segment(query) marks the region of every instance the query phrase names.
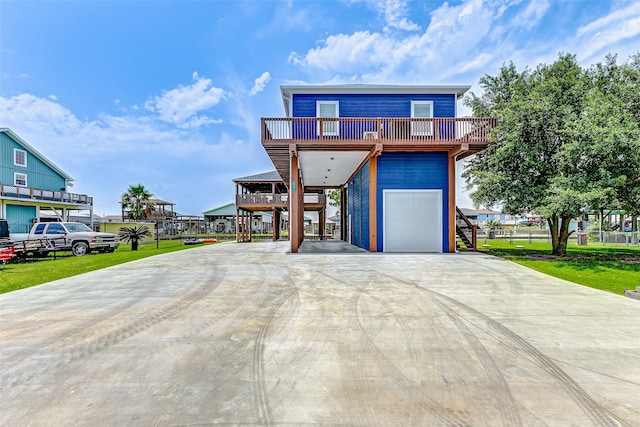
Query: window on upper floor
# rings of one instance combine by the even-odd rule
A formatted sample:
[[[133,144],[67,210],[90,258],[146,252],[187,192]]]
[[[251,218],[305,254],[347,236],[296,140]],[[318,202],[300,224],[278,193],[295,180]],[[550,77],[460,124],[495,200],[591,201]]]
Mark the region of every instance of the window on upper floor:
[[[24,167],[28,166],[27,165],[27,152],[23,150],[18,149],[14,149],[14,165]]]
[[[433,119],[433,101],[411,101],[411,118],[429,119]],[[433,123],[430,121],[412,121],[411,130],[412,136],[432,136]]]
[[[26,187],[27,185],[27,175],[22,173],[15,172],[14,175],[14,185],[17,186]]]
[[[316,101],[316,109],[317,117],[324,118],[339,118],[339,101]],[[338,120],[323,120],[318,122],[318,127],[317,131],[319,135],[328,136],[338,136],[339,132]]]

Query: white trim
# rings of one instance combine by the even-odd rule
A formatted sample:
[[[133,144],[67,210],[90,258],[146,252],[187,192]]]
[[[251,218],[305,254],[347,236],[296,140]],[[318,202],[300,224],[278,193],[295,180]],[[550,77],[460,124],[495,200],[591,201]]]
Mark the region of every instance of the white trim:
[[[345,85],[281,85],[281,92],[284,98],[290,99],[292,94],[384,94],[455,94],[459,100],[472,87],[468,85],[453,86],[443,85],[381,85],[353,84],[347,84]]]
[[[411,100],[411,118],[434,118],[434,102],[431,100]],[[433,122],[415,122],[411,121],[411,136],[433,136]],[[415,105],[429,105],[429,109],[430,115],[426,117],[415,117]]]
[[[14,148],[14,166],[23,167],[27,168],[27,151],[16,148]],[[17,155],[18,153],[22,153],[24,156],[24,164],[21,164],[17,162]]]
[[[329,118],[339,118],[339,101],[335,100],[316,100],[316,117]],[[325,122],[322,131],[323,136],[339,136],[339,124],[337,120],[335,123]],[[333,105],[335,110],[335,116],[320,116],[321,105]],[[316,129],[317,135],[320,135],[320,122],[318,120]],[[331,129],[331,125],[335,126],[335,129]]]
[[[28,186],[27,175],[26,173],[16,172],[14,172],[14,184],[12,185],[19,187],[26,187]],[[24,182],[24,184],[20,184],[19,185],[18,180],[20,176]]]

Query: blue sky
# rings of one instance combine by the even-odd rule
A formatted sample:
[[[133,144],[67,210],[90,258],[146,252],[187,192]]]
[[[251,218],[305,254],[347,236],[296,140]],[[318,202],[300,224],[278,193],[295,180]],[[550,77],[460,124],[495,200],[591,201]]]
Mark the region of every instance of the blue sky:
[[[95,214],[119,214],[118,200],[129,185],[142,183],[157,197],[176,203],[176,212],[194,215],[235,200],[232,179],[274,169],[260,142],[260,118],[285,116],[279,89],[281,84],[364,83],[395,84],[469,84],[477,94],[479,77],[495,74],[502,64],[512,61],[520,68],[554,60],[561,51],[575,54],[584,67],[603,60],[607,53],[617,53],[621,63],[640,50],[640,1],[530,0],[373,1],[359,0],[293,1],[56,1],[0,0],[0,127],[9,127],[76,180],[71,192],[93,195]],[[458,204],[471,207],[463,196]]]

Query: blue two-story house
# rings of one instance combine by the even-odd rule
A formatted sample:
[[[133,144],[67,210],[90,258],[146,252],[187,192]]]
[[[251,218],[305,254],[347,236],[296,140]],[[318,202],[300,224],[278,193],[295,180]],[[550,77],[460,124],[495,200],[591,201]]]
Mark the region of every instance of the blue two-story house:
[[[470,86],[380,85],[306,85],[281,87],[286,118],[262,118],[262,144],[289,190],[289,214],[291,250],[296,253],[303,240],[304,194],[334,188],[341,189],[342,239],[372,252],[455,252],[457,237],[465,241],[467,246],[473,245],[472,239],[461,230],[465,225],[455,204],[455,162],[483,149],[489,144],[489,133],[497,122],[490,118],[456,118],[457,102]]]
[[[89,211],[91,219],[93,208],[93,199],[86,195],[66,192],[73,179],[11,130],[7,128],[0,128],[0,217],[7,219],[11,232],[22,233],[28,232],[33,222],[40,220],[42,211],[46,211],[51,214],[46,217],[67,220],[71,211]]]

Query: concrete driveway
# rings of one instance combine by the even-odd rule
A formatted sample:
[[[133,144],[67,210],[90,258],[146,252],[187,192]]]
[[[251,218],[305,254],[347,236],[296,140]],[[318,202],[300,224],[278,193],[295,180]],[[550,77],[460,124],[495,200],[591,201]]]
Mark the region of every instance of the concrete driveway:
[[[411,425],[502,426],[566,425],[585,426],[640,425],[640,301],[586,288],[542,275],[504,260],[478,254],[404,255],[372,254],[287,254],[288,242],[249,244],[219,244],[158,256],[0,296],[0,424],[8,426],[126,426],[225,425],[244,426],[406,426]]]

